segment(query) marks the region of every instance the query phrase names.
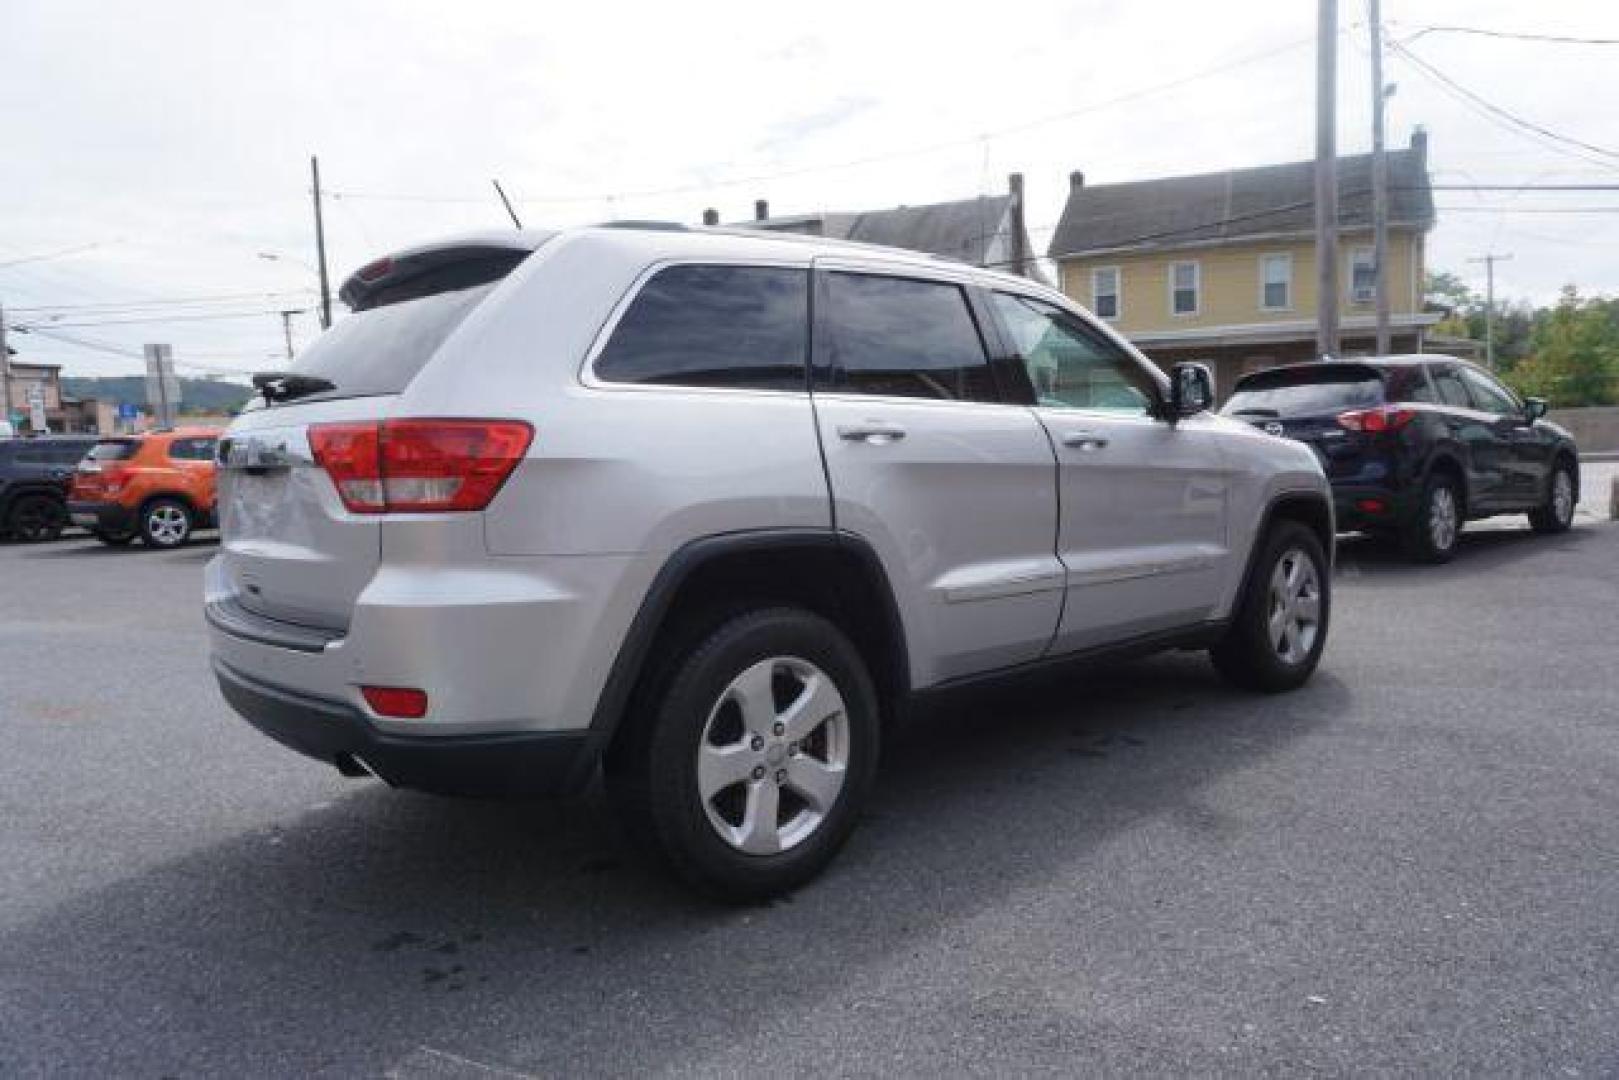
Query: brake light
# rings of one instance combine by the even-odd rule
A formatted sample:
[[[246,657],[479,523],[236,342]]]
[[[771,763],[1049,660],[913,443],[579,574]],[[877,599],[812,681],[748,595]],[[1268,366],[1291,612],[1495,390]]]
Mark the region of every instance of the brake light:
[[[1416,418],[1415,410],[1393,407],[1383,407],[1374,409],[1350,411],[1340,414],[1337,418],[1338,424],[1348,430],[1373,434],[1400,430]]]
[[[314,457],[332,479],[346,508],[355,513],[476,511],[486,508],[529,448],[533,435],[533,427],[522,421],[409,419],[370,423],[313,424],[308,432]]]
[[[428,707],[428,698],[424,691],[411,688],[368,686],[361,686],[361,692],[368,705],[381,716],[403,719],[419,719],[425,717]]]

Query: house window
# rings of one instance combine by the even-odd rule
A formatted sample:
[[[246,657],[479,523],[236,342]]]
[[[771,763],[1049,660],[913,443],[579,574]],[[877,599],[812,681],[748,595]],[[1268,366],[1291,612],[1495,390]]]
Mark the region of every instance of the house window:
[[[1120,310],[1120,273],[1118,267],[1104,267],[1092,269],[1092,311],[1100,318],[1113,319],[1118,317]]]
[[[1170,265],[1171,312],[1175,315],[1189,315],[1198,313],[1200,305],[1200,265],[1196,262],[1175,262]]]
[[[1376,280],[1377,272],[1373,249],[1368,247],[1353,248],[1350,254],[1350,278],[1351,300],[1355,303],[1371,303],[1375,298]]]
[[[1284,311],[1291,308],[1292,255],[1283,253],[1262,255],[1260,259],[1260,279],[1261,285],[1260,308],[1267,311]]]

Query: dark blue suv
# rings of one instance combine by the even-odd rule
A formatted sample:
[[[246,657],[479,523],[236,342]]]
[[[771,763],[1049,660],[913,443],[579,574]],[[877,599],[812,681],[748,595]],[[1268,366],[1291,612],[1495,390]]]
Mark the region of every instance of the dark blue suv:
[[[1339,529],[1397,536],[1414,559],[1440,563],[1453,556],[1464,521],[1510,513],[1526,513],[1537,532],[1561,532],[1570,527],[1580,490],[1576,443],[1565,429],[1545,420],[1546,402],[1533,398],[1523,400],[1481,367],[1446,356],[1416,356],[1311,362],[1268,369],[1241,377],[1222,412],[1276,435],[1305,442],[1315,448],[1333,488]]]

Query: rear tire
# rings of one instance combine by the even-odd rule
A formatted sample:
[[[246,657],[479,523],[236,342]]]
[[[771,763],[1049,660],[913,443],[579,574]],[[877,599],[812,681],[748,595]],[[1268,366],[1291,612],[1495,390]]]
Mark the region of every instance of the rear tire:
[[[190,539],[194,526],[194,519],[191,509],[183,502],[175,498],[160,497],[149,502],[142,508],[139,520],[140,534],[145,545],[158,549],[173,549],[181,547]]]
[[[1414,516],[1404,527],[1401,534],[1402,545],[1409,558],[1422,563],[1437,564],[1447,562],[1454,557],[1465,522],[1463,502],[1458,483],[1446,472],[1434,472],[1424,482],[1421,498]]]
[[[16,499],[7,514],[6,528],[12,537],[23,542],[39,542],[56,540],[62,533],[67,523],[65,507],[61,501],[42,494],[23,494]]]
[[[1530,512],[1528,516],[1531,527],[1537,532],[1545,534],[1555,534],[1567,531],[1573,522],[1577,481],[1572,469],[1567,461],[1558,461],[1549,479],[1545,501],[1542,506]]]
[[[818,615],[797,608],[771,608],[742,612],[667,658],[643,683],[606,765],[609,790],[631,835],[676,874],[700,890],[730,902],[758,902],[798,887],[817,875],[835,855],[855,826],[875,774],[881,735],[877,696],[859,653],[839,629]]]
[[[1275,693],[1296,689],[1309,679],[1317,667],[1326,642],[1330,619],[1331,575],[1321,542],[1310,528],[1298,522],[1282,520],[1270,528],[1225,637],[1210,649],[1211,660],[1222,676],[1240,688]]]

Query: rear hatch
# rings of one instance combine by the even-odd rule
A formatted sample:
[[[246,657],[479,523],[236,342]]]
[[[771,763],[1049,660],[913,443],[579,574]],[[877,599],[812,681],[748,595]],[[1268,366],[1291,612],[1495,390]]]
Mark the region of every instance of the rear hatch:
[[[374,575],[380,559],[382,506],[367,500],[380,481],[361,477],[381,422],[389,418],[399,396],[454,331],[545,237],[535,233],[513,233],[418,248],[367,265],[346,282],[340,294],[353,310],[300,354],[287,370],[254,376],[262,397],[234,423],[219,447],[219,501],[222,566],[241,606],[263,617],[340,632],[346,630],[357,597]]]
[[[1386,397],[1382,371],[1371,365],[1353,362],[1329,361],[1274,368],[1241,378],[1221,413],[1248,423],[1271,434],[1304,442],[1316,450],[1329,477],[1344,479],[1361,476],[1378,444],[1373,434],[1346,426],[1339,417],[1383,406]]]

